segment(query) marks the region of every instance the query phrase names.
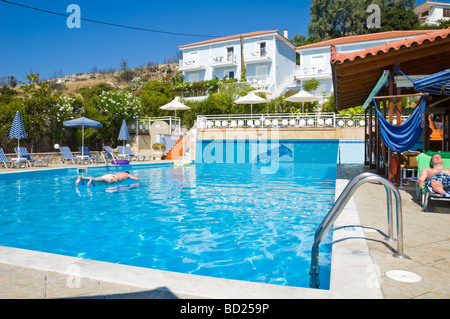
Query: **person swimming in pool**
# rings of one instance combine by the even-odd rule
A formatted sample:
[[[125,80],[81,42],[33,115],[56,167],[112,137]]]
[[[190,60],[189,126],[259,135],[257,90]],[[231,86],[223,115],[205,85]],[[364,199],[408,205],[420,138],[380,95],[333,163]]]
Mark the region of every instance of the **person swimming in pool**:
[[[91,185],[92,181],[101,181],[109,183],[113,183],[126,180],[126,179],[130,178],[135,180],[139,180],[140,179],[138,176],[132,175],[127,171],[123,172],[119,172],[115,174],[106,174],[100,177],[89,177],[79,176],[74,184],[78,185],[80,181],[85,180],[89,180],[87,184],[87,187]]]
[[[430,161],[430,165],[433,168],[424,168],[421,173],[417,181],[419,188],[422,189],[424,185],[429,189],[433,191],[446,197],[450,197],[450,169],[443,167],[443,160],[440,154],[434,154]]]

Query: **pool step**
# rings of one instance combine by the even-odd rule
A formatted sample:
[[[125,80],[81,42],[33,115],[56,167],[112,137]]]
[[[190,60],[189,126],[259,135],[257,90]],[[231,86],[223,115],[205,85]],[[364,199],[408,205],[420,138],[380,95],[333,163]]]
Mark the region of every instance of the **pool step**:
[[[180,137],[180,138],[170,150],[166,155],[164,158],[166,160],[174,160],[179,158],[183,156],[183,137]]]

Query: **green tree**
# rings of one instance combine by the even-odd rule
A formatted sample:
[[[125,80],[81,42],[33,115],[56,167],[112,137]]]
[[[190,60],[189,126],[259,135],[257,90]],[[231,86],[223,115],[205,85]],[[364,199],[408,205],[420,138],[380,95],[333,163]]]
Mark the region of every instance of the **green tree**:
[[[53,126],[51,124],[52,120],[51,117],[55,116],[55,110],[58,103],[59,95],[55,94],[47,81],[39,81],[39,74],[29,74],[27,76],[28,84],[23,84],[21,88],[23,93],[23,110],[22,119],[26,128],[28,141],[30,141],[32,145],[32,151],[42,150],[42,145],[43,137],[48,133],[52,134],[49,129]]]
[[[381,13],[381,28],[378,30],[381,32],[387,31],[402,30],[411,30],[417,27],[420,23],[418,15],[414,13],[414,6],[409,6],[411,1],[390,1],[390,2]]]
[[[139,91],[141,106],[142,104],[142,114],[146,116],[155,117],[163,116],[168,115],[167,111],[161,110],[160,107],[168,103],[174,99],[174,92],[171,85],[169,83],[153,80],[146,83],[143,88]]]
[[[99,121],[103,124],[103,128],[96,131],[101,139],[106,140],[115,140],[119,132],[123,120],[129,121],[134,120],[141,114],[142,109],[141,104],[139,99],[131,93],[127,92],[124,90],[119,90],[115,91],[105,91],[95,99],[95,106],[98,111],[95,115]]]
[[[310,14],[311,18],[308,27],[309,36],[324,40],[346,36],[365,34],[374,32],[394,30],[405,30],[414,29],[418,22],[418,18],[413,11],[416,0],[312,0],[312,4],[310,7]],[[380,6],[381,20],[381,28],[377,29],[375,28],[369,29],[367,26],[367,19],[370,14],[366,10],[371,3]]]

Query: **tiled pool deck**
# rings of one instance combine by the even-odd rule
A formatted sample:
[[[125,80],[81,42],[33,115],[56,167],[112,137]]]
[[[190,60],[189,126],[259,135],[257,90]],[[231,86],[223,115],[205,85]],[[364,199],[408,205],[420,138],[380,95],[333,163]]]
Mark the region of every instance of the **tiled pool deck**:
[[[251,299],[332,298],[379,298],[394,299],[425,298],[446,299],[450,297],[449,273],[450,242],[449,238],[450,222],[450,207],[448,203],[430,203],[429,212],[422,212],[420,206],[414,201],[415,189],[411,183],[400,189],[403,208],[404,234],[404,252],[410,259],[392,257],[397,247],[396,242],[387,242],[386,194],[383,186],[369,183],[361,186],[350,200],[334,226],[331,289],[326,291],[313,289],[280,286],[181,274],[100,262],[4,247],[0,247],[0,299],[87,298],[150,298],[154,299],[191,298]],[[338,195],[351,178],[367,170],[363,165],[343,165],[339,171],[336,191]],[[420,276],[421,280],[417,282],[408,282],[393,280],[385,274],[391,270],[404,270]],[[1,169],[0,173],[15,172],[20,169]],[[50,168],[59,168],[64,166],[53,164]],[[409,280],[409,276],[401,276],[400,280]]]

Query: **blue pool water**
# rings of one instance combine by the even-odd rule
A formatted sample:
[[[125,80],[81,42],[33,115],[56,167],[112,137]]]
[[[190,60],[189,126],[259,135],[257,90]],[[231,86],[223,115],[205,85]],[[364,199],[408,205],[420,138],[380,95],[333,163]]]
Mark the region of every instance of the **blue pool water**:
[[[279,162],[276,170],[266,169],[274,165],[269,162],[243,163],[199,163],[186,167],[174,167],[170,165],[129,165],[118,168],[140,176],[139,182],[129,180],[113,186],[74,186],[77,173],[75,169],[0,175],[0,245],[34,250],[103,261],[192,274],[293,286],[308,287],[310,255],[315,230],[334,202],[336,163],[325,162],[323,157],[331,151],[335,162],[337,150],[328,144],[328,150],[321,155],[316,151],[317,162],[299,163],[295,159],[303,153],[293,144],[293,161]],[[328,288],[331,256],[331,233],[323,242],[320,249],[320,272],[322,288]],[[107,172],[114,173],[116,168],[90,168],[88,175],[99,176]]]

